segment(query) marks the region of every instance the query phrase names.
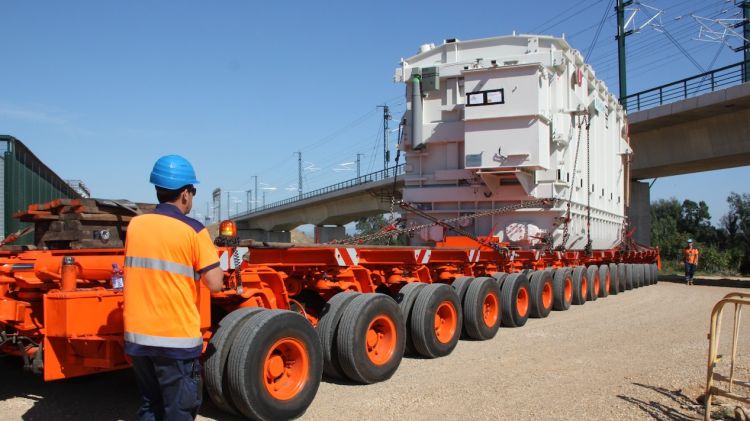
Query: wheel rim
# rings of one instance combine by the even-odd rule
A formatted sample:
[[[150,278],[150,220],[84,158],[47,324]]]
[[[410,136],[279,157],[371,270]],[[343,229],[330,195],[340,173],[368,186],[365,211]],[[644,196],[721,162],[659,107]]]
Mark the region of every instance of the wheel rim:
[[[371,362],[376,365],[383,365],[390,361],[395,351],[397,342],[397,334],[396,327],[391,318],[385,315],[379,315],[369,325],[366,335],[366,349],[367,355]]]
[[[552,306],[553,296],[553,289],[550,283],[546,282],[543,287],[542,292],[542,303],[544,308],[547,309],[551,307]]]
[[[564,296],[565,302],[571,302],[572,300],[573,288],[572,284],[572,280],[569,276],[565,278],[564,289]]]
[[[599,276],[595,274],[594,277],[594,295],[597,296],[599,295],[601,287],[600,283],[600,278]]]
[[[581,298],[584,300],[586,300],[588,295],[587,290],[588,292],[588,283],[586,279],[584,277],[581,281]]]
[[[516,305],[519,316],[523,317],[527,315],[529,304],[529,297],[526,288],[519,288],[516,299]]]
[[[452,340],[456,332],[457,320],[457,312],[452,302],[448,301],[443,301],[438,306],[434,320],[434,327],[437,340],[443,344],[448,343]]]
[[[483,314],[483,321],[487,327],[493,327],[497,323],[499,316],[499,304],[497,296],[493,293],[488,293],[485,297],[482,308]]]
[[[304,387],[309,376],[309,362],[306,346],[296,338],[287,337],[279,340],[271,346],[264,361],[263,379],[266,390],[275,400],[288,400],[294,398]]]
[[[605,287],[607,292],[609,292],[611,287],[611,277],[609,273],[606,273],[605,278]]]

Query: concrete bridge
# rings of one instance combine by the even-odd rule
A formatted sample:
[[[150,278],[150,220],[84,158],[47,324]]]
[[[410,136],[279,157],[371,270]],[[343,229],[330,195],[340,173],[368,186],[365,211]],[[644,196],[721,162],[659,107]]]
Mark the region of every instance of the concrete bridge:
[[[238,226],[238,233],[241,238],[250,238],[262,241],[276,241],[287,242],[291,240],[290,231],[298,226],[306,224],[315,224],[315,242],[325,242],[344,236],[344,225],[363,217],[391,212],[392,197],[400,198],[404,182],[397,177],[403,174],[404,164],[385,169],[306,193],[301,197],[296,197],[269,204],[255,210],[231,216]]]

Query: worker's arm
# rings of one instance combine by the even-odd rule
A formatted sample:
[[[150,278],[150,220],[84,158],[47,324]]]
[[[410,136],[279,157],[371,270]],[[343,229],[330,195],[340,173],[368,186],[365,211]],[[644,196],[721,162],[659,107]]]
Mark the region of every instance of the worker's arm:
[[[213,292],[218,292],[223,289],[224,273],[222,269],[217,266],[202,273],[201,279],[204,284],[207,288]]]

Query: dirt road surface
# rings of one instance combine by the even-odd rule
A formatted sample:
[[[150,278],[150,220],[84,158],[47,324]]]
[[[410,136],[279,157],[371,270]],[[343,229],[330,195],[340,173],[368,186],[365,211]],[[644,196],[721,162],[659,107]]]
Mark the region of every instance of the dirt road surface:
[[[740,281],[723,282],[723,286],[713,286],[719,281],[709,280],[691,287],[672,282],[664,282],[573,307],[567,312],[552,312],[547,319],[532,319],[522,328],[502,328],[494,339],[483,342],[462,340],[450,356],[433,360],[405,358],[393,378],[385,382],[368,386],[323,382],[313,403],[304,416],[305,420],[476,419],[536,420],[541,419],[681,420],[702,419],[702,407],[694,401],[702,392],[706,376],[707,334],[711,309],[720,298],[732,291],[748,291]],[[22,372],[16,360],[0,359],[0,412],[3,420],[20,419],[29,420],[70,419],[111,420],[132,419],[139,403],[133,376],[127,371],[45,384],[38,377]],[[750,331],[741,335],[739,350],[742,379],[750,378]],[[198,419],[234,420],[206,402]],[[743,320],[743,326],[750,327],[750,320]],[[729,337],[725,334],[723,344],[729,344]],[[731,326],[727,317],[725,327]]]

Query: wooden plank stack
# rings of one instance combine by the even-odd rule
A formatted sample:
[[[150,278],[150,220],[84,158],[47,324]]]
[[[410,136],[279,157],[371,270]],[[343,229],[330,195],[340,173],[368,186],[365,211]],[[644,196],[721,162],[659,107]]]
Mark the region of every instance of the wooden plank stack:
[[[124,246],[125,235],[127,225],[133,216],[152,210],[155,205],[135,203],[125,200],[87,199],[57,199],[46,203],[29,205],[27,210],[16,213],[14,216],[24,222],[34,223],[35,246],[40,248],[57,249],[118,248]]]

